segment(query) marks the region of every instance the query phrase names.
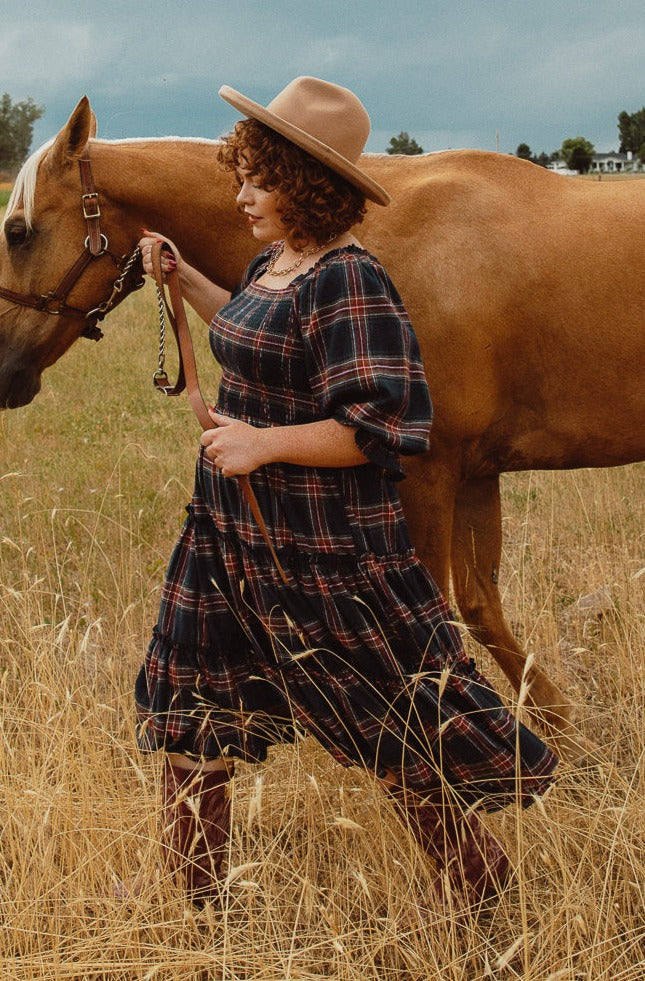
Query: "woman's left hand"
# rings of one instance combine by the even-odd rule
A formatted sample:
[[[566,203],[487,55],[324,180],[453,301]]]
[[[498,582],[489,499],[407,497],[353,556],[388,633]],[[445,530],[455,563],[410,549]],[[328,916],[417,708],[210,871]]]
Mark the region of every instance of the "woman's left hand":
[[[138,243],[141,253],[142,264],[144,273],[151,276],[154,275],[151,253],[152,247],[155,243],[166,242],[174,248],[174,254],[179,258],[177,259],[166,250],[163,250],[160,257],[160,262],[162,273],[165,279],[165,274],[176,268],[182,261],[176,246],[166,237],[161,236],[159,233],[142,229],[142,237]]]
[[[221,471],[223,476],[230,477],[250,473],[268,461],[262,454],[263,445],[262,434],[264,430],[235,419],[218,414],[209,409],[209,414],[215,423],[215,428],[206,430],[201,434],[200,443],[205,449],[205,454]]]

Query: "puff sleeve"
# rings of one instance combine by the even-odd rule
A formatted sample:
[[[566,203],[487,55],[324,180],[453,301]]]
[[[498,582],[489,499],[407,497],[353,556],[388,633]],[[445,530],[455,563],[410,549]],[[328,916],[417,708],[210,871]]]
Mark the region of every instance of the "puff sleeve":
[[[343,251],[336,259],[322,262],[306,280],[299,297],[299,316],[309,383],[322,416],[356,428],[356,443],[368,459],[385,470],[393,480],[404,477],[398,454],[415,454],[428,449],[432,409],[417,339],[398,293],[381,265],[368,254],[357,251]]]

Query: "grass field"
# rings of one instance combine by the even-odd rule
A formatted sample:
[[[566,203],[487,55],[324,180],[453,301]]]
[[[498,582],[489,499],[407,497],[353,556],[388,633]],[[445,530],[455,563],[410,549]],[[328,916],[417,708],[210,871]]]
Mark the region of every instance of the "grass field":
[[[641,180],[645,178],[645,172],[627,173],[621,172],[612,174],[608,173],[594,174],[590,173],[585,175],[580,175],[580,179],[607,182],[615,181],[634,180]]]
[[[3,516],[0,561],[0,981],[147,981],[330,979],[353,981],[474,981],[491,978],[539,981],[641,981],[645,973],[645,777],[642,481],[644,468],[512,475],[504,479],[505,551],[501,578],[506,612],[524,643],[578,702],[584,731],[600,748],[587,769],[563,764],[559,782],[541,806],[489,819],[510,849],[516,873],[497,906],[463,918],[431,898],[432,870],[366,775],[336,768],[313,741],[275,750],[262,768],[241,767],[236,781],[229,878],[219,904],[193,910],[158,872],[159,759],[141,757],[134,748],[131,690],[156,612],[161,578],[191,487],[199,429],[185,402],[155,395],[149,382],[157,361],[153,294],[147,287],[110,317],[100,346],[82,340],[44,376],[43,392],[29,407],[0,415],[0,488]],[[152,885],[141,897],[124,904],[112,898],[111,881],[142,868],[152,870]],[[198,346],[205,394],[213,394],[217,382],[202,337]],[[604,589],[603,616],[576,609],[577,598]],[[482,650],[469,641],[473,656],[497,678]]]

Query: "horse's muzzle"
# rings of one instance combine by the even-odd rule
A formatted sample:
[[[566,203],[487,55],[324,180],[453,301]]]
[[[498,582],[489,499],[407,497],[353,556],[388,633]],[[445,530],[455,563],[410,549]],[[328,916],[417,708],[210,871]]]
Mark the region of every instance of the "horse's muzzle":
[[[40,391],[41,383],[40,375],[32,371],[19,370],[9,374],[5,371],[0,370],[0,408],[11,409],[29,404]]]

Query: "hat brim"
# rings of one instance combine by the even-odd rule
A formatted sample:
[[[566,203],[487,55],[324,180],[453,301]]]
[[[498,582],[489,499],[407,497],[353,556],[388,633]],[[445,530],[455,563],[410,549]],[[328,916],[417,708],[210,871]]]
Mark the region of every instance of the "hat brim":
[[[384,206],[390,203],[391,197],[385,189],[361,170],[326,144],[227,85],[222,85],[219,90],[219,95],[231,105],[247,117],[256,119],[297,145],[360,189],[371,200]]]

